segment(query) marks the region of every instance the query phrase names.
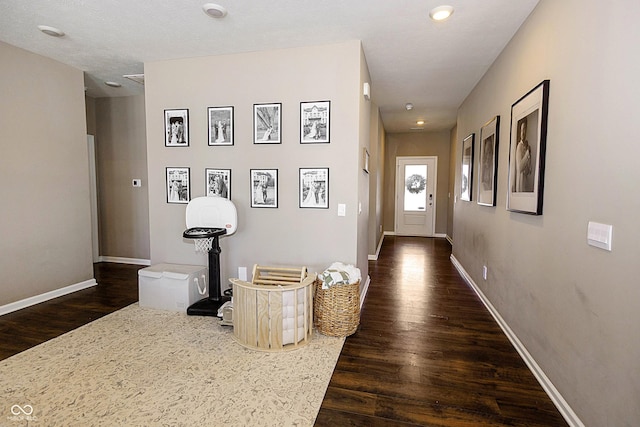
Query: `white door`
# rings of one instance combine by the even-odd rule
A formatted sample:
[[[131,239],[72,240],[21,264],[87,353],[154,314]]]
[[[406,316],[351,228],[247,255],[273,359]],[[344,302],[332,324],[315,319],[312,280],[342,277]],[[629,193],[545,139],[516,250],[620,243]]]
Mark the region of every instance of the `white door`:
[[[395,232],[398,235],[425,236],[434,236],[435,220],[436,195],[437,157],[396,157],[396,189]]]

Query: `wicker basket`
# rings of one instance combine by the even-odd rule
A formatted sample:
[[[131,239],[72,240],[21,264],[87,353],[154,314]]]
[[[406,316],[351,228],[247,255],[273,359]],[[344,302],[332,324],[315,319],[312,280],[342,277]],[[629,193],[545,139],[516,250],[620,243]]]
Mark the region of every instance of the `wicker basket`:
[[[314,322],[318,332],[328,336],[343,337],[349,336],[356,332],[360,319],[360,281],[353,284],[334,285],[329,289],[322,289],[322,280],[315,280],[314,307],[313,306],[314,317]]]

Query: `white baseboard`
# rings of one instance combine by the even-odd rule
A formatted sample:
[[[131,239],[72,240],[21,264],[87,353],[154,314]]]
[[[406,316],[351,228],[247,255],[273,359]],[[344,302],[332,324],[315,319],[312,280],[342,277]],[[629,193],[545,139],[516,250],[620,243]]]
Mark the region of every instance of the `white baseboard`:
[[[150,260],[146,259],[127,258],[119,257],[104,256],[100,256],[99,259],[100,262],[106,262],[119,263],[128,264],[141,265],[150,266],[151,264]]]
[[[360,309],[362,309],[366,295],[368,291],[368,289],[370,282],[370,276],[367,276],[363,287],[360,294]]]
[[[1,306],[0,307],[0,315],[8,314],[9,313],[62,296],[88,288],[97,285],[96,279],[91,279],[86,281],[71,285],[21,300]]]
[[[585,427],[584,423],[582,422],[550,380],[517,336],[473,280],[452,253],[450,258],[455,267],[467,283],[479,297],[508,338],[552,401],[569,425],[573,427]]]
[[[449,235],[445,235],[445,237],[450,244],[453,245],[453,241],[451,237]]]
[[[385,233],[382,234],[377,246],[376,253],[372,255],[368,255],[368,260],[372,260],[374,261],[378,259],[379,255],[384,239]]]

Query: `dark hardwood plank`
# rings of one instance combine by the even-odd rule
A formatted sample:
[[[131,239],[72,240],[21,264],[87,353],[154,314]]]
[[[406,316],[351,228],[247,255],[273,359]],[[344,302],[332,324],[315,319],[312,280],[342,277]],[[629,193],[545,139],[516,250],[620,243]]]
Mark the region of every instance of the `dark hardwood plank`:
[[[378,260],[369,263],[370,286],[361,314],[361,323],[355,334],[347,338],[333,374],[315,424],[323,426],[567,426],[565,421],[490,314],[476,295],[466,284],[450,261],[451,247],[445,239],[386,236]]]
[[[136,265],[105,263],[95,263],[94,268],[94,277],[99,285],[57,298],[20,310],[0,316],[0,360],[4,359],[56,337],[138,301],[138,270],[145,267]]]

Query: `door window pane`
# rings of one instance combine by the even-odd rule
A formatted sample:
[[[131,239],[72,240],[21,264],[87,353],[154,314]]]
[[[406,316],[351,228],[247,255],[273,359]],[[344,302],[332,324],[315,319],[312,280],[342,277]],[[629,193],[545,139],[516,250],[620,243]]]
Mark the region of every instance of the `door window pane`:
[[[426,198],[427,176],[427,165],[405,165],[404,176],[405,176],[404,207],[404,211],[426,211]]]

